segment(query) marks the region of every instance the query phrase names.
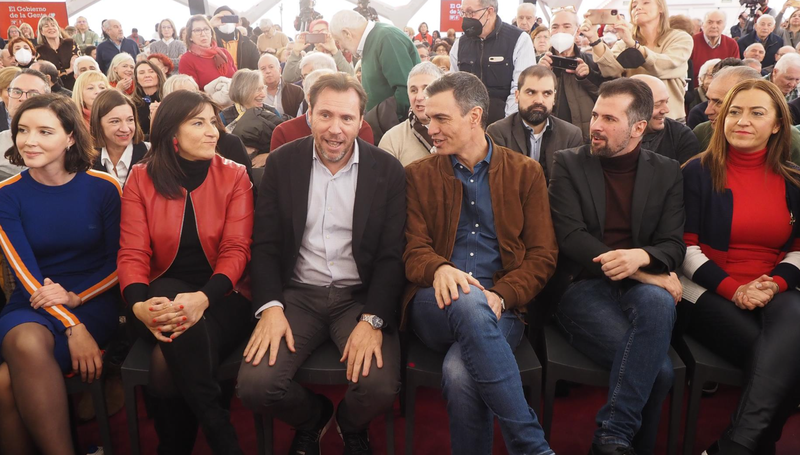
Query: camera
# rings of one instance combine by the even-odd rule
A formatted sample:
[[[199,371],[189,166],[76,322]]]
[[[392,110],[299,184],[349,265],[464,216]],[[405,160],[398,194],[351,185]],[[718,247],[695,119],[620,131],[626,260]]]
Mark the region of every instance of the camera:
[[[563,57],[554,55],[551,55],[552,65],[553,69],[571,70],[575,70],[578,66],[578,62],[576,58]]]
[[[375,9],[369,6],[370,0],[358,0],[358,6],[353,10],[360,14],[369,21],[377,22],[379,19],[377,12]]]
[[[293,23],[296,30],[301,32],[308,31],[309,24],[313,21],[322,18],[321,14],[314,10],[314,0],[300,0],[300,12]]]

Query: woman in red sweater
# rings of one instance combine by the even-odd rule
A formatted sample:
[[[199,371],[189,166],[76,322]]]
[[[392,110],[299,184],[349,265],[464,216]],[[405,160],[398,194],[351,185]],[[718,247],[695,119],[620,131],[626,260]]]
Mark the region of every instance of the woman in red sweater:
[[[430,47],[433,43],[433,37],[428,33],[428,26],[426,22],[422,22],[418,29],[419,32],[414,38],[415,41],[426,42]]]
[[[800,213],[800,171],[790,163],[790,115],[784,97],[775,85],[763,80],[748,80],[738,84],[726,95],[708,150],[685,165],[684,172],[684,191],[686,219],[684,240],[688,249],[683,266],[683,304],[690,315],[687,332],[704,345],[745,370],[745,385],[730,426],[706,453],[728,455],[774,453],[784,423],[800,401],[800,293],[795,289],[800,282],[800,232],[794,216]]]
[[[189,75],[194,78],[201,90],[210,82],[221,76],[231,78],[237,69],[233,57],[226,49],[218,47],[213,27],[205,16],[196,15],[191,17],[187,23],[185,43],[188,51],[182,55],[179,64],[179,73]]]

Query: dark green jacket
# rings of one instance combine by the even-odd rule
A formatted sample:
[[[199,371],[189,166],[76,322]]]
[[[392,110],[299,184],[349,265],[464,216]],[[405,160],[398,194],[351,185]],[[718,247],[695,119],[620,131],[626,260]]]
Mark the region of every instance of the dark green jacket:
[[[713,129],[709,120],[696,126],[693,131],[695,135],[700,143],[700,152],[705,151],[708,147],[713,133]],[[800,131],[796,125],[795,127],[791,128],[791,161],[800,167]]]
[[[402,121],[407,117],[410,105],[407,93],[407,81],[408,75],[412,68],[421,61],[412,42],[404,32],[393,26],[377,22],[365,41],[362,58],[362,84],[368,96],[366,111],[370,110],[388,98],[394,96],[397,102],[397,109],[398,119]]]

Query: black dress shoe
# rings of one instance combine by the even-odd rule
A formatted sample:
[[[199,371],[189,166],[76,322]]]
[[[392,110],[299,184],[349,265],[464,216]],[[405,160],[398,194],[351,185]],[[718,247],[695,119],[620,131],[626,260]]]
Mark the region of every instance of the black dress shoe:
[[[599,445],[593,443],[589,453],[589,455],[636,455],[632,447],[628,446],[624,446],[615,444],[609,444]]]
[[[365,430],[357,432],[346,432],[341,434],[344,444],[344,450],[343,455],[372,455],[372,452],[369,441],[368,430]]]
[[[320,418],[314,428],[303,430],[297,429],[289,450],[289,455],[319,455],[321,452],[321,439],[328,429],[333,420],[334,409],[331,401],[323,395],[316,395],[322,402],[322,410]]]

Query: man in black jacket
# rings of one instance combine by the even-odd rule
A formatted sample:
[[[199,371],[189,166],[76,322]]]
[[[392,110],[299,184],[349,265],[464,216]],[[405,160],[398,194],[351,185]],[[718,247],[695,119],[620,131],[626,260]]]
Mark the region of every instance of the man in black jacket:
[[[557,96],[556,85],[556,76],[545,66],[535,65],[524,70],[520,76],[516,93],[518,112],[494,123],[488,127],[487,132],[497,144],[528,156],[539,162],[543,169],[545,177],[549,177],[549,172],[556,151],[581,146],[583,142],[581,130],[575,126],[551,115],[554,103]]]
[[[254,312],[259,321],[244,352],[245,358],[239,373],[238,393],[246,407],[279,418],[297,430],[289,453],[318,454],[320,437],[335,417],[344,439],[345,453],[355,453],[357,447],[369,447],[367,429],[371,419],[390,410],[400,387],[400,349],[397,328],[397,311],[405,283],[403,255],[406,212],[405,173],[397,158],[357,138],[366,103],[366,93],[354,77],[340,73],[321,76],[309,91],[312,136],[286,144],[270,154],[259,190],[256,212],[251,267]],[[335,413],[330,399],[307,390],[292,380],[295,372],[312,351],[331,338],[347,363],[348,392]]]
[[[237,23],[223,23],[220,17],[229,16],[236,16],[237,14],[234,10],[227,6],[221,6],[215,10],[214,15],[210,21],[211,25],[215,28],[215,33],[217,40],[217,46],[227,49],[234,59],[237,69],[249,69],[254,70],[258,69],[258,61],[260,54],[256,45],[249,39],[241,34],[236,28],[237,25],[241,25],[241,20]]]
[[[682,164],[699,153],[700,149],[699,141],[690,128],[665,116],[669,113],[668,103],[669,99],[668,90],[664,82],[657,78],[649,75],[636,75],[631,78],[640,80],[648,85],[653,95],[654,109],[641,143],[642,148],[653,151],[663,156],[674,159]]]
[[[762,68],[776,64],[775,55],[780,47],[784,46],[783,38],[774,33],[776,24],[773,16],[766,14],[758,18],[753,32],[741,37],[738,41],[740,52],[743,59],[745,50],[753,43],[761,43],[765,49],[765,55],[762,61]]]
[[[640,143],[653,109],[653,97],[647,85],[637,80],[621,78],[601,85],[591,127],[592,145],[557,152],[549,188],[552,216],[560,253],[557,274],[568,285],[559,302],[556,314],[559,325],[576,348],[611,372],[608,402],[597,412],[597,426],[590,454],[595,455],[654,453],[662,402],[672,386],[674,374],[668,353],[675,317],[675,303],[681,298],[682,288],[674,271],[682,263],[686,248],[683,242],[684,219],[682,174],[677,162],[642,148]]]

